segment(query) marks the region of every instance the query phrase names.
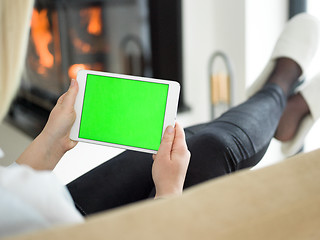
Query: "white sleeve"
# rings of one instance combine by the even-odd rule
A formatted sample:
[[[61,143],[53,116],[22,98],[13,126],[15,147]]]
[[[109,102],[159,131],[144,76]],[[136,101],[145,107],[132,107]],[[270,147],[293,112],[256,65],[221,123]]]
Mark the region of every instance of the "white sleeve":
[[[83,217],[76,209],[70,195],[65,186],[58,181],[54,174],[48,171],[36,171],[26,166],[14,164],[7,168],[0,167],[0,237],[13,234],[22,233],[48,227],[59,224],[78,223],[83,221]]]

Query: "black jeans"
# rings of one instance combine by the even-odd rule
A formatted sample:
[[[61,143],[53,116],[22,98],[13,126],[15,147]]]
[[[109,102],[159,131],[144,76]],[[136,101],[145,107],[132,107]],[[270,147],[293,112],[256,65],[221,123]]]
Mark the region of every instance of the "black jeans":
[[[274,134],[281,116],[286,104],[286,98],[281,88],[274,84],[268,84],[252,97],[242,104],[229,110],[214,121],[190,127],[185,129],[187,145],[191,153],[191,157],[185,182],[185,188],[244,168],[252,167],[258,163],[265,153]],[[155,192],[151,172],[153,160],[150,154],[131,151],[126,151],[109,160],[70,183],[67,186],[79,210],[84,214],[89,214],[117,207],[154,196]]]

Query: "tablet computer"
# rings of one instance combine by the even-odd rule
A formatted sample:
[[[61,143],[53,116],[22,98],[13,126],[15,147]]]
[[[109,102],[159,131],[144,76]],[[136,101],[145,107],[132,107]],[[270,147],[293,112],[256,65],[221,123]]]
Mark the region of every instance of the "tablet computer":
[[[178,101],[180,90],[179,82],[126,75],[94,71],[86,70],[80,70],[77,75],[77,79],[79,86],[79,91],[75,103],[76,119],[71,129],[70,138],[76,141],[86,142],[151,153],[156,153],[159,147],[165,128],[170,125],[174,127],[177,111]]]

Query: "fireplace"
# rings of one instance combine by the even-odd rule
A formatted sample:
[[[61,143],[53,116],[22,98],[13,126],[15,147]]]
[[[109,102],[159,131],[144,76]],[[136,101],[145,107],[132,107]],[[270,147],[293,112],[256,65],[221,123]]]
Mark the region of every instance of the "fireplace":
[[[33,137],[37,135],[44,125],[51,110],[55,104],[59,96],[67,90],[71,78],[75,78],[78,70],[87,69],[159,78],[177,81],[183,86],[182,79],[181,1],[182,0],[37,0],[34,7],[30,28],[30,35],[24,71],[22,77],[22,84],[17,97],[10,111],[10,121]],[[180,96],[179,110],[184,110],[183,96]]]

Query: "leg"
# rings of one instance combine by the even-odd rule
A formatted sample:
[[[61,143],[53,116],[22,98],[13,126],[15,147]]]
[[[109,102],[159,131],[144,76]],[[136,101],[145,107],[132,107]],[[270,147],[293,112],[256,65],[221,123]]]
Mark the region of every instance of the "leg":
[[[280,141],[281,141],[285,142],[290,140],[294,137],[303,118],[309,114],[310,114],[310,110],[307,103],[306,102],[300,93],[298,93],[289,98],[288,103],[283,115],[280,120],[278,128],[274,137]]]
[[[268,85],[246,102],[232,109],[213,122],[204,125],[199,130],[199,126],[194,130],[195,127],[187,128],[186,131],[188,147],[191,153],[191,158],[185,184],[186,187],[220,176],[233,172],[240,169],[254,166],[259,162],[265,153],[273,136],[285,105],[285,96],[279,87],[275,85]]]
[[[313,78],[309,80],[303,85],[299,89],[299,91],[288,100],[288,104],[280,121],[275,137],[283,143],[281,147],[282,153],[286,156],[291,156],[297,153],[302,149],[304,142],[305,137],[307,136],[313,125],[320,117],[320,113],[318,103],[318,98],[320,86],[320,74],[316,74]]]
[[[73,198],[78,209],[85,215],[121,206],[147,198],[154,187],[154,185],[151,174],[151,170],[153,161],[150,154],[132,151],[126,151],[104,163],[68,184],[67,187]]]
[[[301,71],[300,67],[292,60],[285,58],[279,58],[273,71],[268,78],[266,86],[246,102],[230,110],[213,122],[186,129],[186,133],[188,146],[191,153],[191,159],[184,187],[188,187],[212,178],[220,176],[243,168],[255,166],[261,159],[265,153],[276,130],[286,104],[286,100],[287,94],[300,75]]]

